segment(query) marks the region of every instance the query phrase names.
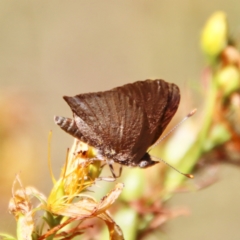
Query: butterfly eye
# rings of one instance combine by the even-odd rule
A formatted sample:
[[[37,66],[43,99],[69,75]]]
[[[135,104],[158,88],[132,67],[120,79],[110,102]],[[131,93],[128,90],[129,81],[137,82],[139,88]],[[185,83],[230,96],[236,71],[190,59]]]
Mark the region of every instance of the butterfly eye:
[[[148,167],[147,164],[148,166],[148,162],[145,160],[144,160],[140,162],[139,165],[140,168],[144,168]]]
[[[157,162],[158,164],[158,161],[146,160],[142,160],[139,164],[138,166],[141,168],[147,168],[156,164]]]

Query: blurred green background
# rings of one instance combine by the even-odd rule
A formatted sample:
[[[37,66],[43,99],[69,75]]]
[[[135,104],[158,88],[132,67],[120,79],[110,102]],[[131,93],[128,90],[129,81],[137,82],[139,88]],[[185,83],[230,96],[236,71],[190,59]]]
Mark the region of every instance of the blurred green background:
[[[31,1],[27,0],[17,1],[1,0],[0,17],[0,129],[1,133],[0,146],[0,216],[0,231],[14,233],[15,221],[8,211],[8,202],[11,196],[11,189],[15,174],[20,172],[24,186],[33,185],[46,194],[50,191],[52,185],[47,165],[47,139],[49,130],[53,130],[52,149],[52,161],[55,175],[58,175],[65,159],[67,147],[71,146],[72,138],[55,126],[53,120],[53,115],[71,116],[71,111],[62,99],[62,95],[73,95],[86,92],[105,90],[127,83],[148,78],[161,78],[180,85],[182,98],[180,107],[175,118],[180,119],[194,107],[201,107],[202,102],[200,89],[200,78],[205,62],[199,47],[200,31],[208,18],[215,10],[223,10],[227,14],[231,31],[235,38],[240,39],[240,2],[235,0],[223,1],[218,0],[208,1],[204,0],[186,1],[100,1],[96,0],[62,1]],[[166,239],[172,240],[179,239],[227,239],[236,240],[240,238],[240,190],[240,173],[238,168],[224,164],[220,169],[218,182],[201,191],[175,195],[168,203],[171,208],[188,207],[192,215],[175,218],[165,225]],[[193,119],[197,126],[201,125],[201,118],[196,114]],[[151,239],[160,239],[157,234]]]

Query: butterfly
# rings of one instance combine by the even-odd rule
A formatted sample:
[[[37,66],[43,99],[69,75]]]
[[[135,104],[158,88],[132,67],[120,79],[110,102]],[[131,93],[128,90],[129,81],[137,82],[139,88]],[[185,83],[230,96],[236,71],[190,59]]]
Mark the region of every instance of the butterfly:
[[[126,166],[146,168],[154,165],[159,162],[153,160],[147,150],[151,146],[157,141],[172,118],[177,110],[180,100],[180,91],[177,85],[158,79],[156,80],[149,80],[139,81],[111,89],[107,91],[87,93],[80,94],[73,97],[63,96],[64,99],[70,107],[73,113],[73,119],[57,116],[55,116],[55,123],[61,127],[65,131],[81,141],[97,149],[101,160],[105,160],[109,165],[114,178],[116,178],[112,165],[113,161]]]

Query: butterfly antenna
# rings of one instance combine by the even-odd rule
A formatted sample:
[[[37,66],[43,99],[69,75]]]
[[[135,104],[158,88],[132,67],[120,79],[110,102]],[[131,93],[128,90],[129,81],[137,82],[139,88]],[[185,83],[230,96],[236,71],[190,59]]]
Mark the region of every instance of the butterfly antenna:
[[[152,156],[151,157],[155,160],[159,160],[165,164],[179,173],[189,178],[193,179],[194,177],[194,175],[190,174],[186,174],[180,171],[168,163],[162,159],[160,157],[160,159],[156,157]]]
[[[162,141],[170,134],[185,121],[189,118],[194,115],[197,110],[198,109],[194,109],[189,113],[176,125],[165,135],[157,140],[157,142],[156,142],[149,148],[148,152],[152,149]]]

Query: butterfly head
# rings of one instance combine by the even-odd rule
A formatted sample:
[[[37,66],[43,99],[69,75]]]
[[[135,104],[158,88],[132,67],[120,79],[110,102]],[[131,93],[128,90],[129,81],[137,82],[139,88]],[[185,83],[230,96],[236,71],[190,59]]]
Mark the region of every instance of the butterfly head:
[[[143,168],[147,168],[152,166],[160,162],[156,161],[154,161],[152,160],[150,155],[147,153],[145,153],[144,156],[143,156],[138,164],[138,167]]]

